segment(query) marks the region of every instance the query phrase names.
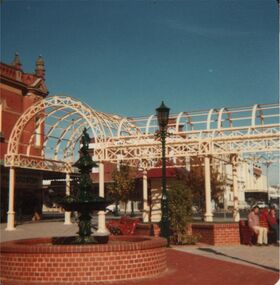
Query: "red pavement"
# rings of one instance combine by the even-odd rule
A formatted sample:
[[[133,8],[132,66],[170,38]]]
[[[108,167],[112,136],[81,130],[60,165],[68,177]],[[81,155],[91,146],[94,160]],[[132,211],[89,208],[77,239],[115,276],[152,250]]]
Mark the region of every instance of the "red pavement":
[[[115,285],[126,285],[130,284],[137,285],[196,285],[205,284],[209,285],[213,284],[218,285],[274,285],[279,279],[279,273],[271,271],[229,262],[222,261],[188,253],[176,251],[177,250],[167,249],[168,265],[168,271],[160,277],[156,279],[151,279],[138,281],[134,281],[111,283]]]

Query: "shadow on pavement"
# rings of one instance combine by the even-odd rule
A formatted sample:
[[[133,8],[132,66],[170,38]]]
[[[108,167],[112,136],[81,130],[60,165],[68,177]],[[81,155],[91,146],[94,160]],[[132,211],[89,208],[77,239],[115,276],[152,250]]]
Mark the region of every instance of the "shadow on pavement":
[[[242,261],[246,263],[250,264],[270,270],[277,272],[279,272],[279,269],[278,269],[271,267],[260,264],[243,259],[236,257],[228,255],[213,249],[209,248],[199,248],[197,249],[203,251],[207,252],[221,256],[227,257],[235,260]]]

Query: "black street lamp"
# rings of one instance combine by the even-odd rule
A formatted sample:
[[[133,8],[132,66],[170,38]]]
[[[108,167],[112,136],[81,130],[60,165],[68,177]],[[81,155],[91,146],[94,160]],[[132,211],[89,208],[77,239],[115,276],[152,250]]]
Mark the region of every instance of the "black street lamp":
[[[170,243],[169,230],[168,208],[168,201],[166,185],[166,157],[165,148],[167,132],[167,129],[169,117],[169,113],[170,109],[164,105],[164,104],[163,100],[162,103],[160,107],[156,109],[159,128],[160,131],[159,136],[161,140],[162,146],[162,191],[161,208],[161,212],[162,212],[160,225],[161,229],[161,236],[167,239],[168,247]]]

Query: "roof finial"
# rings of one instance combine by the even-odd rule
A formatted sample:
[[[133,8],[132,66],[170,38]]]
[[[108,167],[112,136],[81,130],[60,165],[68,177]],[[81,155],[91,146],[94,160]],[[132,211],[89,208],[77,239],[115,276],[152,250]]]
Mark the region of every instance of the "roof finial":
[[[20,58],[18,52],[16,52],[13,60],[11,65],[15,67],[16,69],[20,70],[22,65],[20,61]]]
[[[35,72],[38,77],[42,77],[44,80],[45,76],[45,64],[43,59],[41,55],[39,55],[38,59],[36,61],[36,67]]]

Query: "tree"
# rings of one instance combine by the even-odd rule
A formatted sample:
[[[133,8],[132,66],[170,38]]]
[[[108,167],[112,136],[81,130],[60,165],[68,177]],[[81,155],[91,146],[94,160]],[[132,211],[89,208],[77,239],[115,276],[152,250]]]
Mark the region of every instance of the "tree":
[[[183,244],[185,239],[187,235],[187,224],[191,221],[192,217],[192,197],[191,190],[185,187],[184,183],[177,182],[167,191],[168,197],[168,205],[169,217],[170,229],[172,233],[172,241],[176,244]]]
[[[178,173],[178,179],[184,181],[186,187],[187,187],[191,190],[193,198],[193,202],[198,206],[199,210],[205,210],[205,181],[204,168],[202,164],[202,160],[197,158],[192,160],[191,161],[191,169],[192,170]],[[218,204],[222,195],[224,192],[225,179],[216,169],[212,167],[211,170],[211,196],[214,201]]]
[[[126,205],[135,190],[135,179],[133,178],[133,174],[129,166],[125,164],[120,164],[120,165],[119,169],[114,170],[112,174],[113,183],[109,186],[109,192],[113,199],[115,200],[116,204],[116,213],[118,210],[118,205],[120,201],[124,202]],[[126,213],[126,208],[125,211]]]

